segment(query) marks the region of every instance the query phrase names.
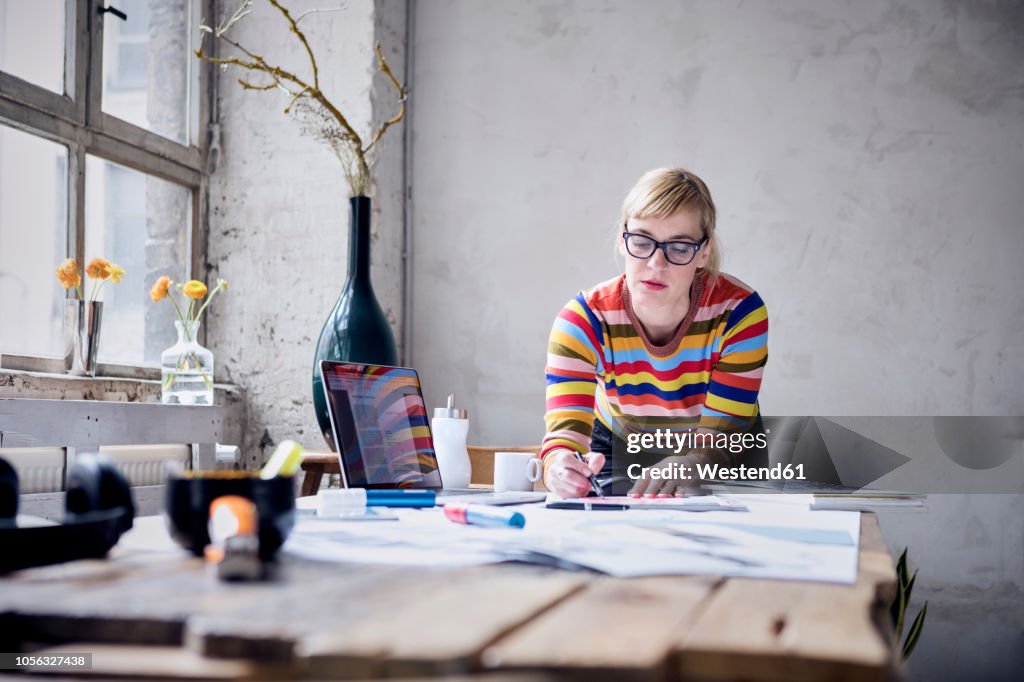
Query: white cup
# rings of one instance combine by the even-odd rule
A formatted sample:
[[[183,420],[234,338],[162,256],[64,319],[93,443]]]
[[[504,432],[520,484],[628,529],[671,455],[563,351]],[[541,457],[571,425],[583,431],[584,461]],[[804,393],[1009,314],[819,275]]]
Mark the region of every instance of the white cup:
[[[542,462],[531,452],[496,452],[494,463],[494,492],[517,491],[533,491],[535,482],[541,479],[543,471]]]

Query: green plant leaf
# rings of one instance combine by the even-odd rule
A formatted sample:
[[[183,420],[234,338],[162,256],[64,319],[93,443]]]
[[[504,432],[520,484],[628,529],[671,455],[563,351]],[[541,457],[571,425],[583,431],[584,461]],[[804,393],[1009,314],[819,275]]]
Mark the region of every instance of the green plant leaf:
[[[897,642],[902,636],[907,605],[906,593],[902,586],[898,590],[898,592],[895,604],[897,608],[894,626]]]
[[[913,588],[918,572],[919,571],[915,571],[909,582],[905,588],[905,602],[909,605]]]
[[[896,566],[899,586],[902,587],[906,585],[908,581],[907,574],[907,555],[908,549],[905,547],[898,560]]]
[[[904,590],[906,583],[906,565],[908,548],[904,548],[897,561],[895,566],[897,577],[897,592],[890,607],[890,612],[891,620],[898,637],[900,636],[902,628],[902,624],[907,601],[904,594]]]
[[[926,602],[914,620],[903,646],[902,653],[902,659],[907,660],[916,646],[923,628],[924,621],[926,616],[928,602]]]

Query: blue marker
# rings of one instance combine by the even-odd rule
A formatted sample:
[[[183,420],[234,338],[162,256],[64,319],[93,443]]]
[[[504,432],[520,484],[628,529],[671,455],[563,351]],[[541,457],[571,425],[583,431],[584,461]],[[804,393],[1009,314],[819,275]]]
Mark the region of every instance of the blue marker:
[[[366,489],[366,506],[406,507],[423,508],[435,506],[436,496],[434,490],[374,489]]]
[[[385,490],[357,488],[347,489],[326,489],[319,491],[316,501],[317,516],[333,518],[338,517],[368,516],[367,507],[386,507],[429,508],[435,506],[436,500],[434,490],[405,490],[389,489]]]

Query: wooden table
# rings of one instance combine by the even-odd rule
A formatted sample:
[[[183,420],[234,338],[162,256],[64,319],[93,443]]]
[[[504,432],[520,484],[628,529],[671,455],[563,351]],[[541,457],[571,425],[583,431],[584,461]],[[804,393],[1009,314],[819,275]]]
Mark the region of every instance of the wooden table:
[[[620,580],[583,573],[514,565],[435,570],[359,564],[314,563],[284,556],[276,579],[267,583],[228,584],[219,582],[201,562],[180,551],[170,551],[160,517],[142,518],[106,561],[83,561],[25,571],[0,578],[0,651],[16,651],[30,642],[59,642],[55,650],[93,653],[93,676],[196,678],[360,678],[498,673],[487,680],[599,679],[618,680],[882,680],[896,678],[887,609],[895,590],[895,571],[873,514],[863,514],[858,578],[854,586],[699,576]]]

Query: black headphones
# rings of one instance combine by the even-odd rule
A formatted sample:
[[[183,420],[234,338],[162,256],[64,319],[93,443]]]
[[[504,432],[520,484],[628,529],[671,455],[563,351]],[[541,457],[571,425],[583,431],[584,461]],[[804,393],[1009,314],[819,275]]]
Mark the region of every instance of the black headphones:
[[[85,558],[103,558],[133,524],[134,506],[129,484],[109,459],[93,452],[76,454],[68,475],[64,523],[57,525],[17,527],[18,493],[19,489],[17,473],[8,462],[0,457],[0,573]]]

